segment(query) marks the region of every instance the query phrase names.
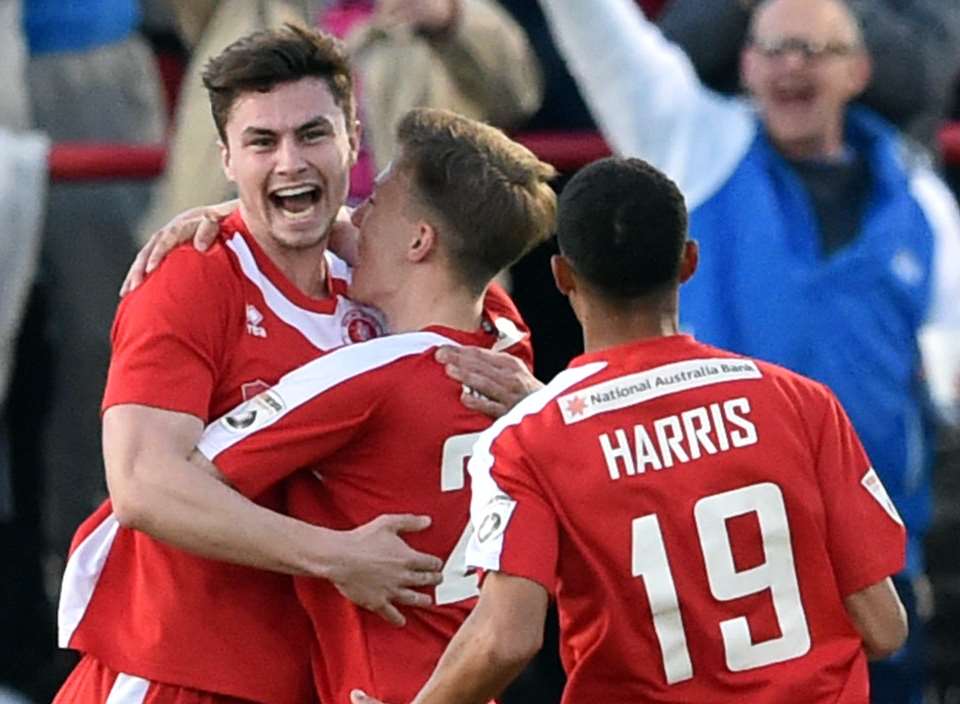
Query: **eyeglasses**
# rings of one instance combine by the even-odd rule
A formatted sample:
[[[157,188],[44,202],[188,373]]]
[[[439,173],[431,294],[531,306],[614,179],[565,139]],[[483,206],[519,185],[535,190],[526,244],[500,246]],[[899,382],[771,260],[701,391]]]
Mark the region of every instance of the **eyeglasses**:
[[[780,58],[792,52],[800,54],[805,60],[812,61],[824,58],[848,55],[860,49],[860,44],[834,41],[813,41],[797,37],[783,37],[772,39],[764,39],[756,37],[752,37],[749,42],[752,48],[766,58]]]

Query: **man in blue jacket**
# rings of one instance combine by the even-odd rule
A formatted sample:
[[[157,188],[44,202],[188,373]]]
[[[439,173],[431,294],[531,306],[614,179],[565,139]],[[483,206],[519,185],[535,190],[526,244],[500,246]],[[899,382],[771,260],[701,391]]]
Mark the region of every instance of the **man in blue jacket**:
[[[873,113],[848,105],[870,80],[870,63],[855,19],[841,0],[767,0],[756,9],[741,63],[742,81],[752,101],[724,98],[702,87],[686,55],[646,22],[631,0],[541,0],[557,41],[604,134],[618,153],[643,157],[676,179],[689,202],[692,235],[701,242],[701,275],[683,292],[683,323],[703,341],[776,362],[828,384],[840,398],[910,531],[907,568],[896,582],[907,605],[912,605],[924,573],[922,539],[930,518],[931,421],[925,415],[926,395],[920,380],[916,335],[925,323],[960,329],[960,215],[951,194],[919,154],[912,154],[895,129]],[[874,668],[874,701],[918,702],[923,685],[921,629],[911,622],[911,640],[903,651]]]

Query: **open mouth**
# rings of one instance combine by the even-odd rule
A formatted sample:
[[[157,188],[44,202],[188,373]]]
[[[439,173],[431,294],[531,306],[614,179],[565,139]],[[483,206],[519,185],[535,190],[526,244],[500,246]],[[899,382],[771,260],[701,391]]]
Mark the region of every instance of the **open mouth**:
[[[802,107],[813,103],[816,97],[816,92],[813,87],[803,86],[799,87],[779,88],[773,91],[773,97],[776,102],[783,105]]]
[[[297,186],[280,188],[269,193],[270,202],[287,217],[295,220],[308,218],[313,214],[315,207],[321,196],[320,188],[315,185],[306,184]]]

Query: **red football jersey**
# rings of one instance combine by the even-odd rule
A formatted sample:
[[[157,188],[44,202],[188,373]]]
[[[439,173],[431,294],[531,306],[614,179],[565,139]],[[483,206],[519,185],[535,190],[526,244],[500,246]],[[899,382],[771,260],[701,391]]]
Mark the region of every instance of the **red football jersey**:
[[[93,654],[111,669],[154,680],[261,702],[299,703],[310,699],[312,688],[308,658],[311,627],[296,599],[290,577],[199,558],[165,545],[144,534],[119,527],[108,500],[77,531],[64,577],[59,610],[60,645]],[[320,300],[307,297],[292,285],[261,250],[236,213],[223,223],[218,243],[202,255],[188,246],[175,250],[138,290],[121,301],[113,331],[113,352],[103,407],[133,403],[194,415],[206,421],[217,417],[276,383],[284,373],[342,344],[381,335],[379,314],[345,299],[350,273],[348,266],[328,252],[330,298]],[[493,288],[486,301],[490,319],[509,333],[525,334],[525,329],[505,292]],[[262,504],[275,508],[281,505],[279,492],[251,495]],[[529,358],[529,339],[519,344],[520,355]]]
[[[434,589],[435,607],[406,610],[407,626],[397,629],[342,597],[328,581],[295,578],[298,594],[313,621],[318,647],[314,652],[314,675],[322,702],[349,702],[349,691],[357,686],[377,693],[388,701],[407,701],[417,692],[473,604],[477,589],[477,575],[467,575],[464,560],[467,538],[469,495],[465,482],[465,461],[479,432],[489,426],[490,418],[468,410],[460,403],[460,388],[432,357],[437,345],[454,342],[490,347],[497,341],[490,332],[465,333],[442,328],[430,328],[422,332],[390,336],[333,352],[285,376],[278,385],[209,426],[198,446],[243,493],[256,494],[286,479],[289,514],[309,522],[347,530],[384,513],[430,514],[434,521],[428,530],[406,536],[413,547],[446,558],[443,583]]]
[[[640,701],[660,702],[867,703],[867,668],[861,640],[844,609],[843,598],[895,573],[904,565],[904,528],[838,402],[824,386],[775,366],[736,356],[680,335],[632,344],[579,357],[545,389],[523,401],[481,437],[469,466],[473,484],[472,519],[476,531],[468,549],[467,565],[521,576],[538,582],[556,596],[562,634],[561,653],[569,678],[563,702]]]

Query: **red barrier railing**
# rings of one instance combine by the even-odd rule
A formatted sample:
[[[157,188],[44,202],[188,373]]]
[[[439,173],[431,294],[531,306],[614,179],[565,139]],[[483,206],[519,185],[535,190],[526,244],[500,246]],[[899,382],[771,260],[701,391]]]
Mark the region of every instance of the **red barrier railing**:
[[[956,122],[950,123],[943,127],[940,133],[940,139],[943,156],[945,163],[952,166],[960,166],[960,121]]]
[[[166,151],[162,145],[99,144],[91,143],[57,143],[50,150],[49,163],[51,179],[60,182],[100,180],[136,180],[153,179],[160,175],[165,167]],[[527,146],[542,159],[552,164],[560,171],[572,171],[589,162],[610,154],[610,149],[599,133],[588,132],[525,132],[515,135],[516,139]],[[960,166],[960,121],[945,126],[939,134],[945,163]]]
[[[161,145],[142,145],[99,143],[57,143],[52,146],[48,159],[51,180],[62,182],[104,180],[133,180],[154,179],[163,173],[166,160],[166,148]]]

